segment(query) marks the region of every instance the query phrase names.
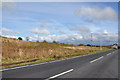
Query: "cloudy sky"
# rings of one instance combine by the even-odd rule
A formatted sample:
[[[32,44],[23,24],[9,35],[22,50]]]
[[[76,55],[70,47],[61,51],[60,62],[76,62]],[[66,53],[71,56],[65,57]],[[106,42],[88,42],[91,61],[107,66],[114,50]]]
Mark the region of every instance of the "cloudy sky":
[[[93,37],[93,44],[99,45],[101,40],[104,46],[105,45],[109,45],[115,43],[117,43],[118,31],[118,19],[117,21],[118,15],[118,3],[116,2],[69,2],[19,2],[13,3],[7,2],[2,4],[2,36],[12,37],[13,38],[18,38],[20,35],[25,41],[25,37],[28,36],[30,37],[30,41],[35,41],[39,39],[39,41],[48,40],[46,41],[51,42],[54,40],[64,43],[78,44],[81,43],[86,44],[90,44],[91,36],[91,32]]]

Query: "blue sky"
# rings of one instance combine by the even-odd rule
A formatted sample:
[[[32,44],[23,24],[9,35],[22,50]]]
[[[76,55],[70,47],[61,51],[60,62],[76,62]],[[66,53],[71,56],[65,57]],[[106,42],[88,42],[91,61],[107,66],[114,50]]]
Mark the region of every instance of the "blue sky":
[[[87,44],[85,43],[90,43],[90,36],[89,38],[91,31],[93,34],[94,44],[99,44],[99,38],[103,38],[101,39],[106,43],[103,44],[110,44],[115,43],[116,40],[117,42],[118,24],[117,18],[118,16],[118,3],[116,2],[91,2],[19,2],[13,3],[7,2],[9,3],[3,3],[2,20],[2,26],[3,30],[2,35],[10,37],[16,37],[20,36],[24,38],[24,40],[26,36],[29,36],[31,41],[36,41],[38,38],[38,34],[39,36],[39,40],[41,41],[46,40],[50,42],[51,42],[54,40],[61,42],[67,43],[71,43],[75,44],[82,43]],[[105,37],[106,38],[105,40],[103,39]],[[112,42],[111,40],[112,37]]]

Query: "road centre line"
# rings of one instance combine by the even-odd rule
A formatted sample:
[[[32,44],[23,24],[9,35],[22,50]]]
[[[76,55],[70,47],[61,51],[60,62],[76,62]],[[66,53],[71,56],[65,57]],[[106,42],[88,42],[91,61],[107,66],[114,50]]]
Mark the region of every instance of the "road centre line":
[[[44,80],[47,80],[54,79],[55,78],[68,73],[72,71],[73,71],[73,69],[69,69],[71,70],[68,70],[59,74],[53,76],[47,79]]]
[[[4,69],[0,69],[0,71],[4,71],[17,69],[22,68],[33,66],[41,65],[44,64],[57,62],[66,60],[78,58],[91,55],[95,54],[99,54],[97,53],[94,53],[90,54],[79,56],[74,57],[65,59],[58,60],[47,62],[39,63],[33,64],[22,66],[15,67],[11,68]],[[100,52],[99,51],[99,53],[100,53]]]
[[[72,59],[82,57],[91,55],[95,54],[99,54],[97,53],[92,53],[94,54],[90,54],[79,56],[74,57],[65,59],[58,60],[47,62],[46,62],[35,64],[28,65],[15,67],[11,68],[4,69],[0,69],[0,71],[4,71],[17,69],[23,68],[27,67],[40,65],[48,63],[52,63],[62,61]]]
[[[92,63],[103,58],[105,56],[102,56],[94,60],[90,61],[90,63]]]

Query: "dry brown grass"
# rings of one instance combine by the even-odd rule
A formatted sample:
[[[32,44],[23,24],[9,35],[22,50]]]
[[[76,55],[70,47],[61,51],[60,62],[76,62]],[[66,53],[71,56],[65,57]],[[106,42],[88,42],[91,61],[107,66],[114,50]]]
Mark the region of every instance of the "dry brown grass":
[[[75,53],[91,52],[99,50],[99,47],[91,47],[93,48],[86,46],[64,46],[59,44],[47,43],[30,42],[24,41],[19,40],[10,38],[0,37],[2,40],[2,60],[3,62],[8,61],[17,61],[26,59],[30,59],[39,58],[39,59],[45,57],[56,57],[58,55],[63,55]],[[106,48],[104,47],[104,49],[108,49]]]

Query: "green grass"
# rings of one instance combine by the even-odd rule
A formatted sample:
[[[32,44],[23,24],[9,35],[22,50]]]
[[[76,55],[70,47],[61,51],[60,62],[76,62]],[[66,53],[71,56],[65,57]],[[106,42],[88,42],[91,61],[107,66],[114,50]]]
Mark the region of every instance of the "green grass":
[[[71,53],[62,55],[58,54],[60,55],[56,54],[55,56],[51,57],[44,57],[39,59],[39,60],[31,62],[24,63],[12,65],[4,66],[1,67],[4,68],[5,68],[19,66],[26,65],[30,64],[39,63],[50,61],[61,59],[65,59],[71,57],[80,56],[81,55],[85,55],[89,54],[96,53],[109,50],[111,49],[104,49],[106,50],[102,50],[90,52],[86,52],[76,53]],[[33,59],[26,59],[24,60],[15,61],[13,60],[7,61],[3,61],[2,64],[7,64],[20,62],[24,61],[35,60]]]

